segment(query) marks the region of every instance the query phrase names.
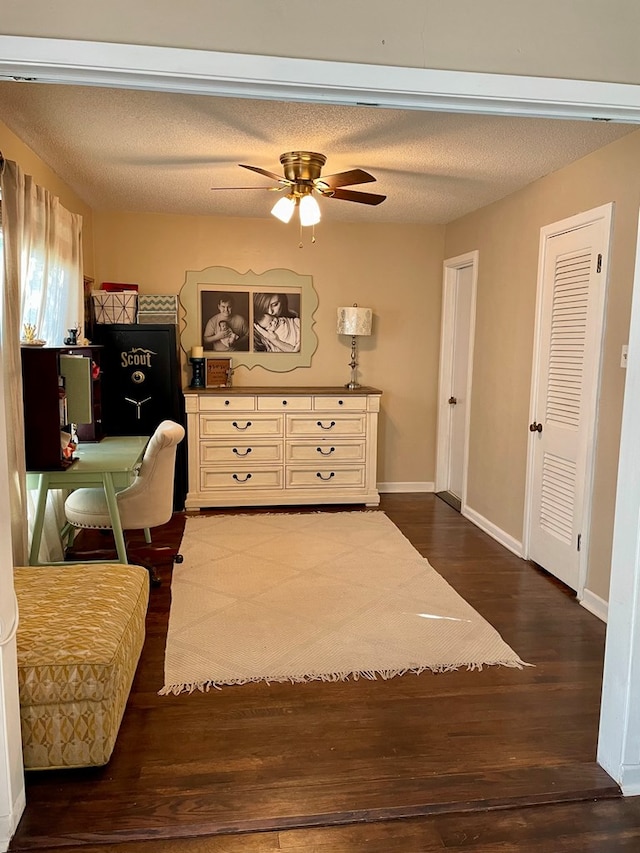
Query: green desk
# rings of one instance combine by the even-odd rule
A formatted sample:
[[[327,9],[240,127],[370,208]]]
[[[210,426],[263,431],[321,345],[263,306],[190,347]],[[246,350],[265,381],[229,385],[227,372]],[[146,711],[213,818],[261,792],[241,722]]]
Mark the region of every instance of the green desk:
[[[105,438],[98,443],[80,443],[74,454],[76,461],[66,469],[53,471],[28,471],[28,485],[37,478],[38,497],[29,560],[29,565],[42,565],[38,560],[44,524],[47,494],[51,489],[63,489],[69,491],[84,487],[103,487],[109,511],[119,562],[128,563],[123,532],[115,492],[129,485],[133,478],[136,466],[141,461],[149,436],[114,436]],[[64,565],[65,563],[50,562],[46,565]]]

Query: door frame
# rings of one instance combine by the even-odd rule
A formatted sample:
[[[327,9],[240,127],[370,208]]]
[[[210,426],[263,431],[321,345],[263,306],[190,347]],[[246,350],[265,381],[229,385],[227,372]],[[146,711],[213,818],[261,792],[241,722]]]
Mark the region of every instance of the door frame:
[[[584,415],[589,428],[585,461],[584,498],[580,526],[582,534],[581,547],[579,554],[579,575],[576,593],[579,601],[583,598],[588,572],[591,515],[592,511],[598,413],[598,403],[600,395],[602,363],[604,343],[604,322],[608,289],[609,259],[612,234],[614,204],[612,202],[541,227],[538,260],[534,339],[529,417],[529,424],[540,417],[537,404],[541,380],[539,369],[542,341],[544,273],[550,239],[603,220],[607,231],[607,249],[603,257],[601,274],[603,286],[599,288],[594,297],[593,307],[596,312],[595,330],[596,362],[595,390],[586,401]],[[523,537],[523,556],[529,559],[533,523],[532,518],[534,498],[533,484],[536,446],[534,441],[529,441],[527,456]]]
[[[451,407],[448,402],[453,372],[454,342],[454,334],[456,314],[458,274],[462,268],[472,267],[469,342],[467,365],[466,399],[467,403],[464,425],[463,476],[461,500],[461,513],[466,509],[472,380],[476,314],[476,301],[479,255],[478,249],[446,260],[443,265],[441,336],[439,370],[435,492],[444,491],[448,488],[448,476],[451,452],[450,432],[451,418]]]
[[[0,35],[0,75],[7,77],[34,77],[43,82],[120,87],[193,93],[357,104],[361,102],[407,109],[435,109],[482,114],[519,115],[640,122],[640,85],[581,80],[387,66],[215,52],[211,51],[102,42]],[[608,624],[598,761],[620,784],[635,771],[637,779],[625,793],[640,793],[640,758],[635,745],[640,738],[640,695],[631,678],[630,660],[637,660],[640,641],[640,531],[624,532],[622,523],[631,513],[637,520],[640,503],[640,481],[635,475],[635,437],[640,419],[640,397],[628,399],[640,386],[635,360],[640,361],[640,269],[636,269],[633,289],[634,301],[629,342],[629,365],[620,455],[620,471],[612,563],[612,597],[609,605],[618,618]],[[10,776],[15,773],[21,750],[0,731],[0,805],[6,801]],[[0,705],[11,714],[14,685],[4,669],[0,674]],[[20,817],[20,805],[0,825],[0,848],[6,825]],[[11,574],[13,565],[0,554],[0,572]],[[0,416],[0,442],[6,439],[6,424]],[[0,468],[0,492],[6,472]]]

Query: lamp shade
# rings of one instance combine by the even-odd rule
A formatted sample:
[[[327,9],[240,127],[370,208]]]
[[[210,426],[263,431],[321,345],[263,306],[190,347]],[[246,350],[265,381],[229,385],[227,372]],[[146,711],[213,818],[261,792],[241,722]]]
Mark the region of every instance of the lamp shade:
[[[273,215],[285,224],[289,222],[292,216],[296,206],[295,201],[292,197],[286,196],[279,199],[271,210],[272,215]]]
[[[348,307],[339,307],[337,310],[337,334],[356,336],[367,336],[371,334],[372,328],[372,317],[373,313],[371,308],[365,308],[355,305]]]
[[[320,208],[317,201],[311,194],[303,196],[300,200],[299,211],[300,222],[303,227],[307,226],[311,226],[319,223],[321,217]]]

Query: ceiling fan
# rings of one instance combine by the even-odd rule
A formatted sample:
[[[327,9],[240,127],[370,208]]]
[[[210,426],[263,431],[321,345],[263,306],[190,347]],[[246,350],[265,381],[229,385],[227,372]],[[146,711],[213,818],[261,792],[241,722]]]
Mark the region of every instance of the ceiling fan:
[[[213,190],[222,189],[263,189],[280,192],[286,191],[286,195],[279,199],[272,209],[272,214],[284,222],[289,222],[296,207],[299,207],[300,223],[304,226],[317,224],[320,220],[320,209],[314,194],[331,198],[371,205],[377,205],[384,201],[386,196],[378,194],[355,191],[344,187],[376,181],[375,177],[360,168],[322,177],[321,171],[326,161],[325,155],[319,153],[303,151],[295,151],[282,154],[279,159],[283,167],[284,175],[279,175],[257,166],[238,164],[243,167],[276,181],[278,185],[271,187],[212,187]]]

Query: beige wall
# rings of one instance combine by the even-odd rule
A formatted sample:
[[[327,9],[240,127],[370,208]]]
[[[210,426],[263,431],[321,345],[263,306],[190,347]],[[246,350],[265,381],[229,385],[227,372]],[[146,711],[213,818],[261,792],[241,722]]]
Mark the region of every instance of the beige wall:
[[[619,366],[621,345],[627,340],[640,186],[634,178],[640,153],[640,131],[624,138],[509,197],[445,227],[338,224],[326,218],[317,230],[317,243],[299,248],[297,231],[274,221],[128,214],[94,214],[27,148],[0,122],[0,149],[85,217],[85,268],[99,283],[104,280],[139,283],[142,293],[178,293],[187,270],[226,265],[241,272],[285,268],[312,276],[320,301],[315,322],[320,344],[310,367],[283,374],[271,374],[259,368],[237,371],[236,384],[338,384],[348,379],[349,342],[335,335],[335,308],[355,301],[375,309],[375,335],[360,344],[362,380],[383,390],[379,480],[384,483],[428,483],[434,480],[436,411],[442,260],[479,248],[480,256],[468,490],[468,506],[517,540],[522,538],[539,227],[610,201],[615,201],[613,251],[610,274],[596,464],[593,521],[589,555],[589,590],[607,599],[624,373]]]
[[[85,274],[89,276],[93,275],[93,225],[91,208],[87,205],[28,147],[0,120],[0,151],[5,159],[16,161],[25,173],[32,175],[38,183],[60,199],[63,205],[72,212],[81,214],[83,218],[83,245]]]
[[[493,0],[403,0],[395,4],[379,0],[360,0],[346,4],[340,0],[285,0],[276,4],[257,0],[185,0],[178,4],[170,0],[111,0],[109,4],[79,3],[75,0],[3,0],[1,28],[4,34],[130,43],[364,63],[638,83],[637,36],[640,26],[640,4],[635,0]]]
[[[614,200],[614,225],[599,409],[593,514],[589,556],[588,589],[607,600],[608,590],[619,438],[625,373],[620,367],[621,348],[628,334],[640,192],[640,178],[636,178],[640,151],[640,133],[634,133],[494,204],[447,226],[445,255],[451,257],[477,248],[480,254],[479,267],[476,344],[473,384],[468,499],[470,507],[518,540],[522,539],[531,371],[534,326],[537,262],[540,227]]]
[[[184,282],[186,270],[200,270],[210,266],[229,267],[242,273],[281,268],[312,276],[319,299],[315,328],[319,343],[309,368],[299,368],[288,373],[271,373],[259,367],[238,369],[233,376],[235,385],[340,385],[349,380],[350,340],[336,335],[336,307],[354,303],[374,309],[374,335],[359,342],[360,381],[383,390],[379,451],[379,482],[416,483],[433,482],[435,466],[435,410],[438,374],[440,314],[444,228],[440,226],[361,225],[331,222],[329,212],[317,228],[315,245],[305,231],[303,248],[299,248],[299,233],[294,223],[288,226],[273,220],[218,218],[123,213],[95,215],[95,250],[96,282],[109,281],[139,284],[141,293],[178,293]]]

